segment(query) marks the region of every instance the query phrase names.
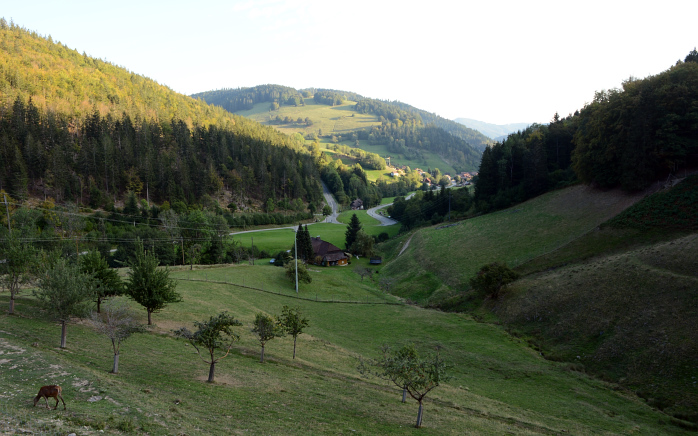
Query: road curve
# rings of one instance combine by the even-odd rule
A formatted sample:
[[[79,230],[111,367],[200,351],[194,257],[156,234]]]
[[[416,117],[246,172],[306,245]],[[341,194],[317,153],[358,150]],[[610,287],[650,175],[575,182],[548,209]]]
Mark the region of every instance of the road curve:
[[[332,208],[332,214],[325,218],[324,222],[328,223],[343,224],[337,221],[337,217],[339,213],[338,205],[334,198],[332,194],[324,182],[321,182],[323,190],[323,195],[327,204]]]
[[[368,215],[380,221],[382,226],[388,226],[393,225],[398,223],[397,221],[380,214],[376,212],[381,209],[386,208],[393,204],[392,203],[388,204],[380,205],[367,210]]]
[[[388,203],[390,204],[385,204],[374,207],[367,210],[368,215],[380,221],[382,226],[388,226],[393,225],[398,223],[398,221],[387,217],[378,213],[377,211],[392,205],[394,203]],[[415,194],[414,193],[410,193],[404,198],[408,200]]]

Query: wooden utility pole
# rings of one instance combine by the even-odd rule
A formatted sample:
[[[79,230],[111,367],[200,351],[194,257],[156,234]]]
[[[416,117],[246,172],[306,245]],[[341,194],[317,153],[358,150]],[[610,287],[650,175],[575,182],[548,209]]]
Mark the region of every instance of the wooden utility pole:
[[[6,207],[7,219],[8,225],[8,229],[11,236],[11,223],[9,213],[9,207],[5,193],[3,193],[5,207]]]

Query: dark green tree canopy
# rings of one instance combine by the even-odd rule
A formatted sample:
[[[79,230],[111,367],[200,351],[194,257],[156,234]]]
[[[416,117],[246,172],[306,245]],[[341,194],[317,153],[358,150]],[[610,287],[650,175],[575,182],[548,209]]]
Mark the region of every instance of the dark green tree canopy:
[[[53,318],[61,322],[62,326],[61,341],[61,348],[66,348],[66,323],[73,317],[83,318],[88,316],[95,291],[95,279],[90,275],[82,273],[77,265],[68,263],[65,259],[61,259],[39,276],[38,287],[32,292],[42,307]]]
[[[363,228],[356,214],[354,213],[351,218],[346,230],[345,235],[345,246],[347,250],[350,250],[357,238],[358,232]]]
[[[97,251],[91,251],[79,258],[80,269],[83,273],[92,275],[96,279],[95,296],[97,307],[97,313],[100,313],[101,304],[105,298],[121,295],[125,292],[124,285],[116,270],[110,269],[104,257]]]
[[[15,297],[19,294],[23,285],[30,283],[33,277],[34,270],[37,265],[38,253],[32,244],[21,241],[16,235],[9,235],[4,241],[0,241],[0,258],[4,259],[4,262],[0,263],[0,285],[10,292],[10,297],[9,314],[14,314],[14,309]]]
[[[501,290],[511,283],[518,279],[519,275],[504,264],[495,262],[482,267],[475,276],[470,279],[470,284],[474,290],[495,300],[499,298]]]
[[[148,325],[152,325],[151,313],[160,311],[169,304],[181,301],[181,296],[175,291],[176,287],[176,282],[170,278],[168,269],[158,269],[158,260],[154,255],[145,252],[142,242],[139,240],[136,245],[136,250],[135,257],[131,265],[126,286],[126,291],[127,295],[147,310],[148,318]]]

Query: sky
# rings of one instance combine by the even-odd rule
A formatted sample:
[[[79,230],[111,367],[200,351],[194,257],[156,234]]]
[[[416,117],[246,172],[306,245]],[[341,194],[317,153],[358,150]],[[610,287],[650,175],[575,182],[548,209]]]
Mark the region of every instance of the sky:
[[[189,94],[216,89],[276,84],[297,88],[327,88],[354,92],[369,98],[400,101],[449,119],[470,118],[495,124],[549,122],[555,113],[566,116],[592,100],[596,91],[620,87],[629,77],[642,78],[665,71],[698,45],[698,33],[694,21],[698,13],[698,2],[689,0],[650,2],[604,0],[569,1],[361,0],[149,1],[25,1],[3,1],[0,17],[75,49],[148,77],[180,93]]]

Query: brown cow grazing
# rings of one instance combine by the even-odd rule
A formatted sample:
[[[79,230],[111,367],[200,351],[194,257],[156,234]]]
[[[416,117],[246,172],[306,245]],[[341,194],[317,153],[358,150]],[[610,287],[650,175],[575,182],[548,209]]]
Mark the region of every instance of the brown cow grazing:
[[[50,409],[48,402],[49,397],[56,399],[56,404],[54,410],[58,408],[59,399],[63,402],[64,406],[64,410],[66,410],[66,406],[65,402],[62,397],[61,392],[62,390],[60,386],[56,385],[50,385],[41,387],[39,392],[34,399],[34,405],[35,407],[42,397],[46,400],[46,407]]]

